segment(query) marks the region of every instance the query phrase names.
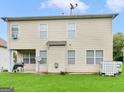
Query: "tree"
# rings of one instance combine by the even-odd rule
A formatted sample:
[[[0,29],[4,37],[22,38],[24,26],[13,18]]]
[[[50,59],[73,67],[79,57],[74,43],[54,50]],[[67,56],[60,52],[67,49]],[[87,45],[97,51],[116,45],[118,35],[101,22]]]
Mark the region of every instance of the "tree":
[[[113,55],[114,61],[123,61],[123,52],[121,51],[124,46],[124,34],[123,34],[119,32],[119,33],[114,34],[113,39]]]

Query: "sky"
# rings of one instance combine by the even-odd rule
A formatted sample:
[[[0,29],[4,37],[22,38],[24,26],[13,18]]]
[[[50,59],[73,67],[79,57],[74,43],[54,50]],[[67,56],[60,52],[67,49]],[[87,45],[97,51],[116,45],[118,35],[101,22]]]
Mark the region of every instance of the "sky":
[[[77,2],[78,6],[75,9],[73,13],[76,15],[93,14],[106,14],[115,13],[119,13],[119,16],[113,20],[113,33],[121,32],[124,33],[124,0],[0,0],[0,17],[15,17],[32,16],[51,16],[62,15],[63,12],[65,16],[66,15],[69,15],[70,11],[70,4],[71,2],[74,6]],[[1,18],[0,20],[0,37],[6,40],[7,40],[7,26],[6,22],[4,22]]]

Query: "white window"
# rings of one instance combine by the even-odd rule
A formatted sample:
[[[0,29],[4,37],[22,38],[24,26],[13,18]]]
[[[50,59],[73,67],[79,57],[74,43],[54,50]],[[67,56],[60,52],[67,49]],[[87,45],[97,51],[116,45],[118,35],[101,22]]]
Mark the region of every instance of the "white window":
[[[30,64],[30,57],[28,56],[30,56],[29,53],[30,52],[24,52],[23,55],[23,62],[26,64]]]
[[[69,23],[68,26],[68,38],[74,38],[75,36],[76,27],[75,23]]]
[[[48,30],[47,32],[48,28],[46,24],[41,24],[40,27],[40,36],[42,39],[46,39],[47,38],[47,34]]]
[[[86,61],[87,59],[87,64],[94,64],[94,50],[87,50],[87,54],[86,57],[87,55]]]
[[[12,25],[12,37],[17,36],[18,36],[18,33],[19,29],[18,25]]]
[[[45,50],[41,51],[40,50],[40,55],[41,59],[40,64],[46,64],[47,62],[47,51]]]
[[[96,50],[95,55],[96,55],[95,58],[96,64],[98,64],[103,61],[103,50]]]
[[[86,53],[86,63],[89,64],[98,64],[103,61],[103,50],[87,50]]]
[[[35,64],[35,52],[34,51],[30,51],[30,64]]]
[[[68,64],[75,64],[75,50],[68,50]]]
[[[26,64],[35,64],[35,51],[27,51],[23,52],[23,62]]]

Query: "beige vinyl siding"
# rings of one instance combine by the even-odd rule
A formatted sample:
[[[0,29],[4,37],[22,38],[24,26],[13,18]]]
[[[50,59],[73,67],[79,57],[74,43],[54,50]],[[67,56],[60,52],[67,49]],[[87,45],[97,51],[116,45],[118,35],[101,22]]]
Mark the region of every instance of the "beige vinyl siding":
[[[80,20],[73,20],[73,22],[75,22],[77,26],[77,34],[75,39],[67,39],[66,34],[67,34],[66,25],[72,21],[70,20],[63,20],[45,21],[29,21],[11,22],[10,25],[10,31],[11,33],[11,28],[12,24],[18,24],[20,28],[20,37],[17,43],[17,40],[13,40],[13,39],[10,40],[10,44],[11,48],[18,48],[20,44],[21,49],[22,47],[23,49],[23,44],[30,45],[32,45],[28,47],[30,48],[34,48],[34,46],[40,45],[45,42],[49,40],[58,40],[77,41],[81,43],[81,42],[86,43],[86,47],[88,45],[89,47],[92,43],[92,45],[104,45],[104,41],[105,43],[107,39],[108,40],[111,41],[112,34],[111,29],[111,19],[84,19]],[[47,40],[44,40],[40,39],[39,34],[39,25],[43,23],[44,24],[48,24],[49,26],[48,30],[49,34],[49,36]],[[103,42],[98,42],[101,41]],[[71,42],[74,43],[76,42]],[[17,47],[14,47],[15,46]]]
[[[9,30],[11,34],[11,28],[13,24],[18,24],[20,28],[19,33],[19,39],[15,40],[9,38],[9,43],[8,45],[9,49],[29,49],[44,50],[48,50],[48,48],[46,45],[47,41],[67,41],[67,46],[65,46],[66,50],[75,50],[76,53],[75,58],[75,63],[74,65],[70,64],[67,64],[66,71],[71,72],[98,72],[99,68],[99,65],[96,65],[86,64],[86,50],[104,50],[104,60],[108,61],[112,61],[112,53],[113,49],[112,48],[113,43],[112,30],[112,19],[110,18],[100,18],[96,19],[84,19],[66,20],[52,20],[30,21],[29,21],[9,22]],[[67,30],[67,24],[70,23],[75,23],[76,25],[76,33],[75,38],[71,39],[68,39]],[[41,24],[47,24],[48,26],[48,31],[49,35],[47,39],[40,39],[39,33],[40,35],[39,26]],[[66,59],[66,63],[68,63],[68,62]],[[11,37],[11,35],[8,36]],[[38,51],[37,53],[39,53]],[[66,58],[67,59],[67,55]]]
[[[68,71],[66,69],[68,62],[67,64],[66,53],[67,52],[65,46],[59,46],[61,47],[55,46],[53,46],[49,48],[48,53],[48,72],[52,73],[56,72],[54,73],[60,73],[61,71],[65,71],[63,72]],[[58,66],[58,68],[55,67],[55,64],[59,65]]]

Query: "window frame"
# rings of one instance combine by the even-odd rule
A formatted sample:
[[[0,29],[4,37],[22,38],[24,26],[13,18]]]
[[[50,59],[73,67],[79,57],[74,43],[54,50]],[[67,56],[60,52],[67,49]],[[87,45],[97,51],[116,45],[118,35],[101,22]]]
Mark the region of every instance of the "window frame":
[[[75,64],[76,60],[76,51],[74,50],[68,50],[68,63],[69,65],[74,64]],[[74,58],[69,58],[69,51],[74,51]],[[69,59],[74,59],[74,63],[69,63]]]
[[[42,60],[41,52],[46,52],[46,58],[43,58],[47,60],[46,61],[45,63],[40,63],[39,61],[39,64],[47,64],[48,60],[47,50],[40,50],[39,52],[39,56],[40,56]]]
[[[27,63],[25,63],[23,64],[30,65],[36,64],[36,60],[35,61],[35,63],[31,63],[31,58],[34,58],[35,59],[36,55],[34,51],[35,56],[33,57],[31,57],[31,52],[33,51],[24,51],[23,54],[23,61],[24,63],[24,58],[26,58],[30,61]],[[28,57],[24,57],[25,52],[26,53],[28,54]]]
[[[23,60],[24,64],[31,64],[30,63],[30,55],[28,51],[24,51],[23,53]],[[24,59],[28,59],[28,63],[25,63],[24,60]],[[27,57],[24,56],[26,54]],[[28,53],[28,57],[27,55]]]
[[[40,39],[48,39],[48,24],[41,24],[43,23],[39,24],[40,37]],[[46,25],[46,36],[45,38],[41,36],[41,32],[45,32],[45,31],[41,31],[41,25]]]
[[[35,59],[35,63],[31,63],[31,57],[33,59],[37,58],[36,57],[35,51],[29,51],[29,58],[30,62],[29,60],[30,64],[36,64],[36,60]],[[31,52],[34,52],[34,57],[31,56]]]
[[[14,33],[13,28],[15,26],[17,26],[18,30],[16,33],[16,34],[19,38],[19,28],[20,30],[19,24],[12,24],[11,27],[11,36],[12,38],[14,34],[13,31]]]
[[[95,50],[95,64],[97,64],[99,63],[96,63],[96,59],[100,59],[99,58],[104,60],[104,51],[102,50]],[[102,57],[97,57],[96,55],[96,51],[102,51]]]
[[[98,65],[96,62],[96,57],[97,59],[96,54],[96,52],[97,50],[100,51],[98,50],[103,51],[103,57],[100,58],[103,58],[103,62],[104,60],[104,49],[87,49],[85,51],[85,64],[90,65]],[[93,50],[94,52],[94,64],[87,64],[87,50]]]
[[[88,64],[87,61],[88,58],[93,58],[93,65],[95,62],[95,55],[94,57],[95,53],[94,50],[86,50],[86,64]],[[87,57],[87,51],[93,51],[93,57]]]
[[[76,36],[76,28],[77,26],[75,22],[68,22],[67,25],[67,38],[70,39],[74,39]],[[69,28],[69,24],[74,24],[74,29],[75,33],[74,31],[74,36],[73,37],[69,37],[69,31],[70,33]]]

